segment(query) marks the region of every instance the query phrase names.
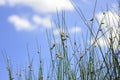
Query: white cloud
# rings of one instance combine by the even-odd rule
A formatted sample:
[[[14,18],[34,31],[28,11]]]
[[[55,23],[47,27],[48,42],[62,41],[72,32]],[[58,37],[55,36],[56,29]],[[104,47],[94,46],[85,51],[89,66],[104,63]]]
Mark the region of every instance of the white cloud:
[[[92,40],[91,43],[91,44],[96,46],[99,45],[103,47],[104,46],[105,46],[109,45],[110,41],[107,37],[102,37],[96,40]]]
[[[42,26],[41,29],[43,28],[50,29],[53,25],[54,27],[54,24],[50,18],[51,17],[47,17],[43,18],[37,15],[32,16],[31,20],[30,20],[26,18],[21,17],[17,15],[12,15],[8,17],[8,21],[13,24],[16,29],[16,30],[21,31],[22,30],[29,31],[34,30],[39,28],[39,26]]]
[[[117,13],[109,11],[107,13],[106,11],[103,15],[103,12],[98,13],[96,16],[100,24],[101,22],[105,24],[103,26],[105,29],[105,25],[106,26],[114,28],[115,31],[115,26],[119,25],[118,24],[118,21],[119,17]]]
[[[55,29],[53,32],[54,35],[59,35],[61,31],[62,32],[65,33],[65,30],[59,29]]]
[[[81,27],[71,27],[73,28],[69,28],[68,31],[71,35],[72,34],[77,33],[81,31]],[[61,32],[68,33],[64,31],[66,30],[63,30],[55,29],[53,32],[54,35],[59,35],[59,31]]]
[[[112,32],[114,32],[114,33],[112,33],[114,37],[116,34],[115,33],[119,32],[117,31],[118,30],[118,20],[119,20],[119,17],[118,14],[116,12],[111,12],[112,11],[104,12],[104,14],[102,12],[99,13],[96,16],[99,22],[99,24],[102,22],[102,23],[104,23],[104,24],[102,24],[102,27],[104,30],[112,29]],[[111,31],[111,30],[110,31]]]
[[[115,50],[118,44],[118,41],[119,37],[118,39],[119,35],[118,32],[120,32],[120,29],[118,27],[118,23],[119,17],[117,13],[113,11],[111,12],[112,11],[107,11],[106,13],[105,11],[103,15],[103,12],[98,13],[96,16],[99,22],[100,25],[101,22],[105,24],[102,24],[102,29],[106,31],[108,31],[107,34],[106,38],[109,39],[106,41],[110,42],[110,39],[108,38],[111,38],[111,34],[112,34],[112,38],[114,41],[114,45],[113,43],[114,47]],[[102,46],[106,46],[105,41],[103,37],[102,36],[100,40],[99,38],[100,45]]]
[[[19,31],[24,30],[29,31],[35,29],[35,28],[27,19],[20,17],[17,15],[13,15],[9,17],[8,20],[9,22],[13,24],[17,31],[18,30]]]
[[[4,0],[0,0],[0,6],[7,4],[6,3],[6,1]]]
[[[40,16],[36,15],[34,15],[32,19],[35,24],[44,26],[46,28],[51,28],[53,24],[52,19],[51,21],[50,17],[41,18]]]
[[[81,27],[76,26],[78,27],[73,27],[69,29],[69,32],[72,33],[77,33],[81,31]]]
[[[55,29],[53,32],[54,35],[59,35],[59,33],[58,29]]]
[[[8,2],[10,6],[23,5],[29,7],[38,12],[46,12],[44,13],[52,12],[56,12],[57,9],[58,11],[65,10],[73,10],[74,8],[70,1],[71,0],[8,0]]]

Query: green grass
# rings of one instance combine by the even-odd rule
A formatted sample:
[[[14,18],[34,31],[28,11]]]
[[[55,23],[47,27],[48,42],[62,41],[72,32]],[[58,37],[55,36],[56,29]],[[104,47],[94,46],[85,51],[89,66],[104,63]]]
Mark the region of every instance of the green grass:
[[[75,6],[75,4],[73,4],[77,13],[82,20],[84,24],[88,30],[86,35],[82,35],[82,37],[80,37],[80,40],[77,40],[77,38],[71,38],[71,37],[66,26],[67,26],[65,19],[65,12],[62,12],[62,16],[60,17],[58,13],[57,15],[58,19],[58,23],[56,23],[56,28],[58,29],[60,42],[59,45],[55,39],[55,37],[52,32],[50,32],[46,31],[48,41],[50,56],[50,65],[46,78],[44,78],[44,76],[43,71],[44,73],[43,63],[41,59],[41,53],[39,48],[38,47],[39,61],[39,66],[38,73],[39,73],[37,76],[35,75],[33,69],[32,71],[33,65],[33,59],[30,58],[29,51],[28,52],[28,60],[29,64],[24,71],[24,72],[19,71],[17,75],[16,76],[18,77],[13,76],[14,73],[12,72],[13,70],[11,63],[8,58],[8,57],[4,55],[4,57],[6,61],[9,80],[13,80],[13,78],[16,80],[45,80],[43,79],[52,80],[119,80],[120,78],[120,63],[117,55],[115,55],[119,52],[120,55],[119,49],[114,47],[115,43],[114,44],[114,40],[118,40],[116,41],[119,42],[119,37],[114,37],[113,39],[113,34],[114,32],[117,36],[118,35],[117,33],[113,31],[111,34],[110,28],[106,30],[102,28],[103,24],[104,26],[103,19],[106,19],[106,14],[107,13],[103,12],[104,16],[102,20],[99,23],[95,16],[95,12],[97,3],[97,0],[96,0],[95,5],[93,10],[93,14],[91,20],[89,21],[88,22],[84,15],[84,14],[80,8]],[[100,39],[103,38],[104,40],[104,44],[106,44],[106,47],[101,46]],[[110,35],[109,38],[105,37],[109,34]],[[109,28],[109,23],[107,25]],[[97,23],[97,25],[93,24],[96,23]],[[120,45],[116,46],[119,47]],[[94,28],[95,26],[96,28],[96,29]],[[51,41],[52,38],[52,43]],[[89,39],[89,43],[88,41]]]

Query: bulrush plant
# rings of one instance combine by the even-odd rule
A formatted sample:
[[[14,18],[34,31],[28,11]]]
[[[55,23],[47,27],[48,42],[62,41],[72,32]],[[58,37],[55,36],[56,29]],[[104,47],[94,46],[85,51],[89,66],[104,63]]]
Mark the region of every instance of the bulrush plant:
[[[80,18],[83,22],[87,29],[86,31],[86,35],[82,35],[79,41],[77,37],[73,39],[68,29],[65,19],[65,12],[63,11],[61,15],[63,15],[60,17],[57,13],[58,22],[56,23],[56,27],[59,33],[59,44],[56,40],[56,39],[55,35],[51,32],[46,31],[50,56],[50,66],[48,72],[49,73],[45,73],[43,72],[46,67],[43,68],[43,66],[41,58],[41,53],[38,47],[39,60],[40,64],[38,72],[38,77],[34,75],[33,63],[33,58],[31,61],[30,56],[31,55],[28,55],[28,59],[29,63],[28,70],[23,73],[25,76],[21,80],[68,80],[120,80],[120,48],[119,50],[120,44],[120,34],[119,34],[116,32],[120,26],[114,24],[111,28],[111,23],[108,23],[111,17],[110,15],[108,18],[108,14],[105,13],[109,11],[103,12],[103,17],[100,22],[96,17],[96,10],[97,0],[96,0],[95,5],[93,9],[93,13],[92,17],[89,21],[85,18],[84,14],[80,8],[74,4],[73,5]],[[7,57],[6,56],[7,67],[9,78],[9,80],[13,80],[12,71],[12,69],[9,63],[9,61]],[[113,23],[115,19],[117,19],[118,23],[119,24],[120,17],[118,13],[119,18],[115,18],[112,21]],[[102,44],[105,44],[105,46],[100,45]],[[112,13],[113,17],[115,17],[114,13],[113,15]],[[44,76],[44,74],[48,74],[46,75],[48,76]],[[106,27],[108,28],[103,28]]]
[[[108,80],[119,80],[120,78],[120,62],[119,57],[120,53],[119,53],[119,49],[118,48],[116,48],[120,46],[119,44],[120,38],[120,34],[117,33],[116,30],[117,32],[120,26],[115,24],[115,23],[119,24],[120,16],[119,18],[120,13],[117,14],[118,18],[116,18],[116,16],[111,10],[109,14],[108,11],[109,13],[108,9],[105,14],[105,12],[103,12],[103,17],[101,21],[100,20],[100,24],[96,19],[94,13],[95,15],[95,6],[94,9],[93,16],[91,20],[90,20],[92,23],[89,23],[82,12],[81,8],[75,7],[76,10],[90,32],[90,41],[92,41],[92,44],[90,44],[89,51],[88,50],[89,54],[89,63],[88,67],[89,71],[87,76],[90,76],[86,79],[94,80],[99,79],[99,80],[103,79]],[[101,56],[102,63],[99,65],[99,69],[102,71],[99,71],[99,76],[96,72],[96,67],[97,69],[96,62],[94,62],[99,60],[94,57],[98,57],[94,55],[96,54],[94,53],[101,54],[102,58]],[[103,42],[105,44],[105,48],[101,46],[101,42]],[[97,25],[93,25],[93,22],[95,22],[96,20],[98,24],[98,26]],[[107,29],[102,28],[105,23],[107,28]],[[99,28],[96,31],[96,33],[94,27],[97,27]],[[113,22],[113,26],[112,24],[111,26],[112,23],[109,22]],[[97,4],[96,2],[95,5]],[[112,16],[112,21],[111,19]],[[118,12],[120,12],[119,10]],[[110,15],[111,13],[111,17]],[[119,55],[116,55],[118,54],[119,54]],[[92,70],[92,74],[91,72]],[[119,9],[120,11],[120,8]],[[116,21],[118,22],[115,22]],[[101,39],[102,38],[104,39]]]
[[[14,79],[13,74],[12,65],[10,59],[6,54],[6,50],[3,50],[2,53],[7,66],[8,76],[9,76],[9,80],[13,80]]]

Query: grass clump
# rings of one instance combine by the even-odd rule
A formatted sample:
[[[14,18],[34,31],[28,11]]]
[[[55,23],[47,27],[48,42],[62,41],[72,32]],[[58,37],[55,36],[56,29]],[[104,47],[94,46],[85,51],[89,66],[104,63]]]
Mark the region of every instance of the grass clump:
[[[116,17],[118,25],[114,24],[111,28],[110,24],[111,25],[110,21],[111,16],[107,16],[109,15],[105,13],[109,11],[103,12],[103,17],[100,22],[96,19],[96,15],[95,14],[96,10],[97,0],[96,0],[95,5],[93,9],[93,13],[92,18],[88,21],[85,17],[81,9],[73,4],[74,7],[80,18],[83,22],[87,29],[86,34],[87,35],[82,35],[82,36],[78,41],[77,39],[79,38],[74,38],[74,39],[70,36],[69,31],[68,31],[65,19],[65,12],[62,12],[62,17],[58,17],[60,16],[57,14],[58,20],[58,24],[57,22],[56,27],[58,30],[59,34],[59,38],[60,42],[58,44],[53,33],[47,31],[47,36],[50,54],[50,65],[48,73],[46,78],[44,78],[43,73],[44,69],[43,68],[43,64],[41,58],[41,53],[38,48],[39,58],[39,64],[40,64],[38,72],[38,77],[35,75],[33,70],[32,69],[33,59],[30,59],[30,55],[28,55],[29,66],[28,67],[26,71],[25,69],[24,76],[24,80],[45,80],[43,79],[50,80],[119,80],[120,78],[120,48],[119,50],[120,44],[120,34],[117,33],[118,27],[119,29],[120,15],[117,19]],[[6,56],[7,67],[9,78],[11,80],[13,80],[12,70],[11,65],[7,57]],[[23,77],[22,77],[17,80],[23,80]],[[103,44],[101,43],[105,44],[105,47],[100,45]],[[115,17],[114,15],[113,13],[113,17]],[[102,27],[106,27],[106,29],[104,28]],[[51,43],[51,39],[52,37],[52,41]],[[111,22],[114,22],[114,18],[113,21]],[[95,22],[96,24],[96,25],[94,24]],[[114,25],[114,30],[113,28]]]

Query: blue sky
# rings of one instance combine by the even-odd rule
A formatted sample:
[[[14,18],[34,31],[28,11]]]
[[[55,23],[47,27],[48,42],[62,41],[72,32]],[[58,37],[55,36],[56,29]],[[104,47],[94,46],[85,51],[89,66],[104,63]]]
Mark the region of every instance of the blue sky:
[[[30,54],[36,58],[37,52],[37,47],[36,40],[38,40],[39,45],[41,48],[42,57],[44,62],[44,67],[48,63],[49,55],[48,43],[46,37],[46,29],[49,33],[49,31],[53,30],[54,35],[57,36],[58,36],[58,32],[56,31],[55,22],[57,22],[56,10],[58,10],[58,13],[61,13],[62,10],[64,10],[66,14],[66,21],[70,35],[72,36],[76,33],[78,35],[80,35],[86,31],[86,27],[84,26],[82,21],[76,12],[74,8],[69,0],[0,0],[0,52],[0,79],[3,80],[8,80],[6,69],[6,65],[2,55],[2,50],[4,49],[6,50],[6,54],[10,57],[13,65],[13,67],[16,71],[17,64],[19,66],[25,67],[27,62],[27,50],[26,46],[28,43],[29,47],[29,50]],[[74,0],[73,3],[81,8],[83,12],[87,19],[88,20],[90,20],[92,16],[93,9],[95,1],[96,0]],[[115,8],[117,7],[116,0],[98,0],[97,4],[96,15],[101,16],[101,12],[102,10],[105,11],[108,5],[109,10],[110,9]],[[100,20],[100,17],[98,17],[98,20]],[[36,62],[35,62],[36,64],[38,63]]]

